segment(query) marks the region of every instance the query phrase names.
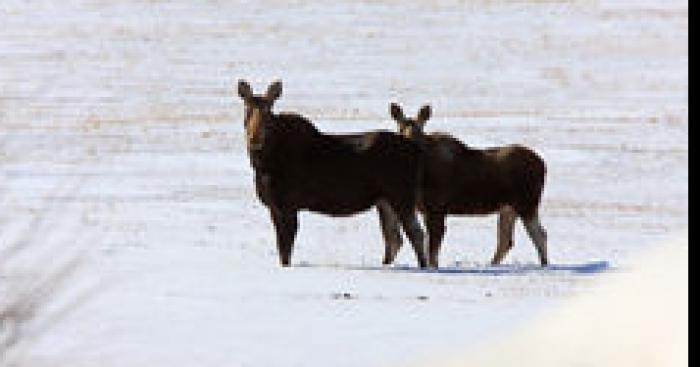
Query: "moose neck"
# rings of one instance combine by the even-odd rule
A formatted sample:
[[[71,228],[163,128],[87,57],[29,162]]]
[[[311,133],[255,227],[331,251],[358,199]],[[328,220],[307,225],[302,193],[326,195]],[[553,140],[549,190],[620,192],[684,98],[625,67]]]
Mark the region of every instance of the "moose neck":
[[[422,132],[417,134],[412,135],[410,139],[416,142],[421,148],[425,148],[428,142],[428,138],[425,133]]]

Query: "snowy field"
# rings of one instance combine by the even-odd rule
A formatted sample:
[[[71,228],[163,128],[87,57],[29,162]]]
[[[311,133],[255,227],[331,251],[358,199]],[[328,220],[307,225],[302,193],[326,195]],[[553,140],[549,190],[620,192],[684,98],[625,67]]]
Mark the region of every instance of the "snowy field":
[[[381,366],[440,360],[444,355],[503,336],[571,296],[585,294],[594,283],[628,267],[637,255],[685,231],[688,224],[688,9],[685,1],[394,1],[316,1],[5,0],[0,3],[0,257],[0,305],[68,267],[72,271],[45,293],[48,299],[21,329],[22,341],[0,363],[39,366]],[[541,215],[549,234],[550,269],[539,270],[535,250],[518,224],[514,248],[499,268],[487,266],[496,242],[496,217],[450,218],[440,260],[447,267],[438,272],[418,272],[410,246],[404,246],[394,267],[380,267],[383,246],[375,212],[337,220],[304,212],[290,270],[278,267],[272,227],[266,209],[257,201],[243,137],[242,104],[233,91],[238,78],[247,78],[258,92],[276,78],[284,81],[284,93],[276,108],[308,115],[323,131],[340,132],[396,128],[388,113],[388,102],[398,101],[410,115],[426,102],[434,107],[426,130],[450,132],[475,148],[520,142],[533,148],[549,163]]]

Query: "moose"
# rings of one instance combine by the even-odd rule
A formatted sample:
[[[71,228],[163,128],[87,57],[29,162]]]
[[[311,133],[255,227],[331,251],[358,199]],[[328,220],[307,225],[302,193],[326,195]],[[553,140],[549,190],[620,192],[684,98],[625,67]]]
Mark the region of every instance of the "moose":
[[[491,263],[498,266],[513,245],[513,232],[516,219],[521,219],[538,252],[541,265],[545,267],[548,263],[546,243],[548,235],[539,220],[539,207],[545,182],[546,166],[542,158],[526,147],[518,145],[503,146],[483,150],[471,148],[450,135],[442,133],[425,134],[424,127],[431,116],[431,106],[423,106],[415,118],[407,118],[398,104],[390,103],[390,115],[398,124],[399,134],[419,143],[424,153],[420,195],[418,209],[423,215],[429,238],[428,251],[428,262],[431,267],[438,267],[439,250],[446,230],[445,219],[447,215],[484,215],[498,213],[498,226],[497,245]],[[380,219],[388,224],[393,237],[400,236],[397,225],[384,211],[379,211]],[[387,247],[393,247],[395,242],[387,243]]]
[[[246,144],[251,166],[254,171],[257,197],[269,210],[275,230],[279,261],[283,267],[289,267],[298,226],[298,211],[304,210],[336,217],[353,215],[377,205],[386,242],[393,246],[385,246],[384,264],[392,263],[398,249],[396,233],[400,241],[399,223],[412,244],[418,264],[422,269],[428,265],[424,250],[424,234],[415,212],[417,201],[422,154],[418,143],[390,131],[374,131],[360,134],[336,135],[322,133],[306,118],[296,113],[273,113],[273,105],[282,93],[282,81],[273,82],[263,95],[254,94],[248,82],[240,80],[237,87],[238,94],[244,103],[244,124]]]

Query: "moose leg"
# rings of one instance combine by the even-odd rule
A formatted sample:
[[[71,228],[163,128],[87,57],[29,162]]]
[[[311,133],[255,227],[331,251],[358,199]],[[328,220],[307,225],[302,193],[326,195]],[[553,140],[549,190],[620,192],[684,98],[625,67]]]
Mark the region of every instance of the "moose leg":
[[[537,249],[541,265],[546,266],[548,265],[547,248],[547,232],[541,224],[538,216],[536,212],[531,218],[524,220],[525,227],[529,236],[535,245]]]
[[[445,214],[441,213],[426,213],[424,216],[429,238],[428,255],[428,262],[430,267],[438,268],[439,264],[439,253],[445,230]]]
[[[377,206],[383,237],[385,244],[385,254],[382,263],[386,265],[392,264],[396,256],[403,243],[403,240],[400,231],[400,222],[398,216],[386,201],[378,201]]]
[[[513,236],[514,226],[516,218],[516,214],[514,210],[511,206],[505,206],[500,209],[498,220],[498,228],[497,247],[491,262],[492,265],[499,265],[508,252],[513,246]]]
[[[423,230],[421,228],[414,210],[412,209],[402,211],[399,215],[400,220],[404,230],[412,245],[417,258],[418,264],[420,268],[426,268],[427,264],[424,247],[424,242],[425,238]]]
[[[271,215],[275,227],[277,238],[277,244],[279,259],[282,266],[286,267],[290,265],[292,251],[295,238],[298,228],[298,219],[296,211],[286,210],[281,210],[276,208],[271,210]]]

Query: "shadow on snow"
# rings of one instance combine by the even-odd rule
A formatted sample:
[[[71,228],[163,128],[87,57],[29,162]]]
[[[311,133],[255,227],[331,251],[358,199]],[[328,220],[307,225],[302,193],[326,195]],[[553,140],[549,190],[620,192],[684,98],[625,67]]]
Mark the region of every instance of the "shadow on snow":
[[[349,270],[374,271],[412,273],[471,275],[512,275],[560,273],[587,274],[596,274],[608,271],[613,269],[608,261],[593,261],[579,264],[564,264],[550,265],[546,267],[542,267],[536,264],[521,264],[490,266],[483,265],[465,266],[455,266],[441,267],[438,269],[421,269],[413,266],[405,265],[379,266],[363,266],[336,264],[318,264],[302,263],[294,266],[300,268],[333,268]]]

